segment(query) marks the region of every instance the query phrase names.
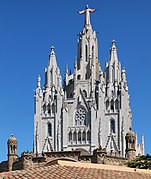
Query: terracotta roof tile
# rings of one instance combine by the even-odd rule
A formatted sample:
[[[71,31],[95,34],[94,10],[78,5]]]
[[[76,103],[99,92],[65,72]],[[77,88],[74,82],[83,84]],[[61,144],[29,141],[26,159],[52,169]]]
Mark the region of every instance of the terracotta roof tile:
[[[62,166],[57,164],[55,165],[44,167],[33,168],[26,170],[22,170],[14,171],[10,172],[0,173],[0,179],[151,179],[151,174],[137,172],[137,171],[130,172],[126,171],[121,171],[105,169],[91,168],[82,167],[68,166]]]

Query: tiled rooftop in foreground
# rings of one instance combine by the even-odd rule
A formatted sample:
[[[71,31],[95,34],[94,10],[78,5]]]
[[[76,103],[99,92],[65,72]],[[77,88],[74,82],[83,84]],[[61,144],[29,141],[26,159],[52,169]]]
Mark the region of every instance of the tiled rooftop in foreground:
[[[0,175],[0,179],[150,179],[151,177],[151,171],[147,170],[144,170],[136,169],[136,171],[133,169],[125,167],[114,166],[108,165],[82,163],[78,162],[73,162],[59,161],[58,164],[42,167],[32,168],[25,170],[20,170],[9,172],[1,173]]]

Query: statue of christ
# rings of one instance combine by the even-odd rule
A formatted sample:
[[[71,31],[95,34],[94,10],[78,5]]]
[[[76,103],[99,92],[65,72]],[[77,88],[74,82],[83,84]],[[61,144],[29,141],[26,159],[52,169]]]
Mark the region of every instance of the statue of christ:
[[[88,5],[86,5],[86,9],[78,12],[80,13],[78,14],[84,14],[85,12],[85,26],[87,26],[91,25],[90,22],[90,12],[94,12],[97,10],[95,9],[90,9]]]

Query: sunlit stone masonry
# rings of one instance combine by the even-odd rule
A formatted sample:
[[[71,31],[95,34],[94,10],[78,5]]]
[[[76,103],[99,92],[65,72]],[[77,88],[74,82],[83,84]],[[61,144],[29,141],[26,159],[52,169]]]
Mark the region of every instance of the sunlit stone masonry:
[[[98,41],[96,33],[93,29],[90,22],[90,14],[96,11],[94,9],[90,9],[87,5],[85,10],[80,11],[79,14],[85,14],[85,21],[83,29],[79,34],[78,40],[77,57],[74,62],[74,73],[70,73],[66,64],[66,66],[64,82],[62,79],[60,70],[57,64],[56,56],[54,47],[51,47],[47,69],[45,67],[45,83],[43,87],[41,87],[41,78],[39,75],[37,81],[37,86],[34,98],[35,99],[34,124],[34,153],[38,156],[43,153],[53,151],[67,151],[80,150],[87,154],[92,154],[95,149],[100,148],[105,149],[109,155],[115,153],[122,157],[126,157],[126,152],[130,152],[130,155],[144,155],[144,136],[142,136],[142,144],[137,144],[137,136],[131,135],[126,137],[126,134],[133,134],[133,132],[127,133],[132,127],[132,116],[126,76],[126,70],[121,67],[121,63],[118,59],[117,49],[115,40],[113,39],[111,43],[111,47],[109,53],[109,58],[106,63],[104,71],[102,70],[98,55]],[[131,147],[133,148],[133,152],[131,152]],[[128,149],[126,151],[126,144]]]

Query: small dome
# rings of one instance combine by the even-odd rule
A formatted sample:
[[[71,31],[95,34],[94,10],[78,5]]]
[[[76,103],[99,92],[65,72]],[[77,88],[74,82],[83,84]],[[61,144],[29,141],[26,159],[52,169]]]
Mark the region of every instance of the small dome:
[[[8,142],[13,142],[11,141],[16,142],[17,142],[17,140],[14,136],[13,133],[10,138],[9,137]]]
[[[126,136],[134,136],[135,138],[135,133],[133,132],[131,127],[130,127],[128,132],[127,132]]]

